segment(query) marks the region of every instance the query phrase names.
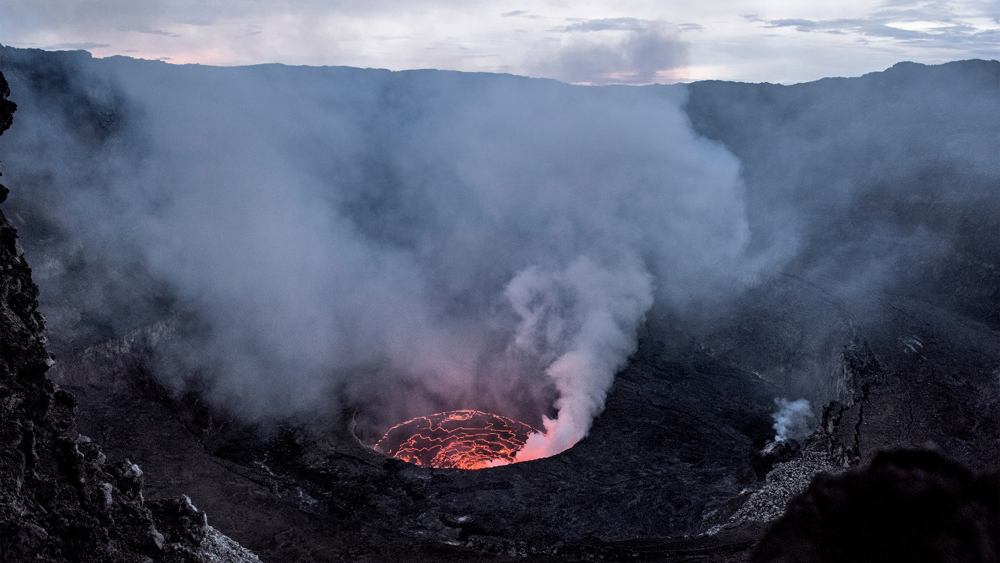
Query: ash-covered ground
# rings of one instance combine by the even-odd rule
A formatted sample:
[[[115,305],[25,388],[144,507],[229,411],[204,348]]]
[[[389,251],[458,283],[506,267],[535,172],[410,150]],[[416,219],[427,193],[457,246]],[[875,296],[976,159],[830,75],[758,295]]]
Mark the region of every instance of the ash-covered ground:
[[[266,561],[432,561],[575,560],[747,561],[769,526],[818,473],[837,474],[870,464],[880,451],[905,446],[937,451],[993,484],[1000,461],[1000,142],[1000,62],[966,61],[931,67],[902,63],[882,73],[789,86],[707,82],[687,86],[589,89],[505,76],[273,67],[216,69],[3,48],[0,66],[20,107],[17,124],[0,141],[10,199],[5,204],[33,270],[56,362],[49,377],[78,398],[77,425],[112,458],[129,458],[143,467],[147,499],[187,494],[217,528]],[[309,278],[338,270],[306,268],[291,245],[309,241],[309,230],[285,233],[275,219],[302,216],[267,208],[268,189],[232,192],[254,203],[231,214],[215,208],[186,209],[182,202],[227,189],[197,152],[217,150],[246,183],[328,141],[282,136],[314,108],[301,98],[330,88],[338,152],[305,159],[315,177],[340,178],[347,197],[303,198],[309,206],[331,206],[350,219],[352,237],[331,239],[364,250],[389,248],[417,266],[367,270],[371,283],[389,294],[411,291],[431,313],[396,302],[371,304],[380,320],[330,327],[307,314],[329,287]],[[536,426],[558,414],[553,401],[576,391],[544,369],[566,354],[597,349],[628,358],[603,398],[599,376],[580,383],[604,404],[582,441],[552,457],[480,471],[424,469],[386,458],[369,447],[413,409],[492,408]],[[207,90],[230,73],[238,86],[234,101],[272,118],[261,137],[294,157],[254,163],[256,144],[195,136],[173,161],[152,152],[187,138],[173,129],[154,141],[158,103],[179,108],[169,92],[150,100],[117,82],[125,77]],[[593,130],[502,129],[542,155],[524,167],[507,167],[483,156],[530,159],[490,133],[496,121],[452,117],[474,109],[484,115],[506,94],[595,112],[606,103],[620,112]],[[474,347],[482,378],[430,380],[400,364],[414,346],[433,343]],[[485,208],[461,199],[431,223],[443,203],[431,196],[441,181],[462,185],[472,164],[490,165],[500,191],[483,188]],[[511,221],[526,201],[548,208],[515,221],[525,237],[495,243],[475,225],[450,231],[469,209],[474,221]],[[253,267],[213,271],[208,260],[227,258],[183,242],[214,234],[213,225],[238,238],[233,252]],[[558,334],[514,361],[476,339],[484,335],[518,340],[528,318],[538,322],[528,336]],[[583,182],[588,205],[570,207],[556,196],[507,198],[506,182],[534,182],[530,195]],[[810,412],[774,445],[779,400],[809,400]],[[284,363],[317,330],[352,361],[312,354]],[[634,216],[635,229],[602,225],[620,215],[589,211],[589,205],[677,212]],[[562,148],[599,161],[582,177],[559,183],[579,161],[547,161]],[[518,310],[514,280],[522,280],[549,309],[530,316]],[[577,237],[607,247],[589,257],[594,268],[573,269]],[[591,300],[570,273],[593,274],[592,285],[628,299]],[[365,292],[319,303],[363,316]],[[580,337],[597,311],[617,320],[599,339]],[[354,332],[395,350],[384,355],[355,352]],[[443,320],[432,336],[410,334],[409,323],[424,316]],[[642,125],[628,108],[653,109],[658,102],[675,108]],[[385,273],[413,273],[430,287],[416,291]],[[337,373],[329,386],[282,369]],[[161,221],[153,234],[181,242],[165,244],[130,222]],[[472,318],[487,321],[491,329],[456,337]],[[534,369],[532,377],[502,379],[512,365]],[[654,187],[628,191],[601,187],[616,181]],[[685,172],[714,189],[685,188]],[[646,303],[636,319],[619,302]],[[611,260],[616,252],[634,253],[639,264]],[[633,347],[606,345],[634,331]],[[979,519],[987,531],[996,526],[996,511]],[[564,231],[533,226],[562,218]],[[495,253],[478,263],[465,253],[485,250]],[[360,127],[341,118],[355,111],[364,114]],[[413,362],[452,368],[462,360]],[[279,293],[297,286],[305,287],[295,300]],[[517,105],[497,110],[500,116],[519,116]],[[488,146],[469,156],[463,142]],[[291,180],[282,169],[264,183]],[[665,139],[658,139],[655,119],[664,119]],[[457,144],[444,134],[462,126]],[[366,280],[345,276],[345,288]],[[445,150],[423,152],[432,140]]]

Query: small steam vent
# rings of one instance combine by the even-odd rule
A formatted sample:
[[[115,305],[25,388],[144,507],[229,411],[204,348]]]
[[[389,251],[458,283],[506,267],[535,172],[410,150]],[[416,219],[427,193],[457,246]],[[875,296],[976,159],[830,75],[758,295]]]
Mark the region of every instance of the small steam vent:
[[[456,410],[417,417],[392,427],[374,447],[376,451],[419,466],[435,468],[452,468],[472,470],[513,463],[519,450],[523,447],[529,435],[538,431],[526,424],[504,416],[473,410]]]

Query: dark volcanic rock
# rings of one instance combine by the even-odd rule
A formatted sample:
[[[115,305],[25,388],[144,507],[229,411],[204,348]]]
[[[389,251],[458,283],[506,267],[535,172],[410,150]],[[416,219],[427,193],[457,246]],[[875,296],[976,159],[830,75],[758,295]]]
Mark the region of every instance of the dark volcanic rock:
[[[786,462],[794,459],[801,454],[801,445],[795,440],[771,441],[761,450],[752,455],[750,461],[756,475],[760,478],[764,478],[776,464]]]
[[[878,454],[868,468],[834,477],[821,474],[811,485],[808,490],[790,503],[786,513],[767,533],[753,555],[754,563],[777,562],[826,562],[891,563],[895,562],[988,563],[997,561],[1000,556],[1000,473],[978,477],[963,467],[932,451],[896,450]]]
[[[7,99],[10,94],[9,85],[4,77],[0,74],[0,132],[5,131],[9,128],[13,121],[13,115],[16,109],[16,103]]]
[[[251,561],[255,559],[237,546],[225,544],[202,528],[199,534],[172,534],[166,539],[158,529],[171,530],[188,520],[171,510],[151,512],[142,498],[142,471],[128,460],[111,463],[96,444],[75,430],[76,401],[71,394],[55,386],[45,374],[54,361],[46,349],[43,318],[38,311],[37,290],[17,240],[16,231],[0,213],[0,403],[0,521],[0,560],[5,562],[34,561],[118,561],[132,563],[142,561]],[[0,134],[10,126],[15,106],[5,99],[8,93],[6,81],[0,74]]]
[[[139,376],[132,384],[114,384],[111,371],[144,352],[140,336],[119,345],[92,349],[99,361],[86,368],[108,370],[105,385],[92,378],[85,395],[91,424],[102,440],[114,444],[113,452],[136,452],[147,471],[163,476],[146,487],[150,498],[186,493],[212,516],[213,523],[269,561],[383,561],[404,558],[415,561],[492,561],[527,555],[540,560],[564,561],[592,558],[673,560],[686,552],[719,557],[746,552],[752,544],[754,524],[696,541],[677,538],[706,528],[706,522],[726,516],[733,498],[758,482],[747,460],[768,438],[771,398],[757,379],[694,351],[672,364],[659,355],[667,353],[651,339],[620,378],[590,436],[568,452],[552,458],[481,471],[423,469],[384,457],[359,443],[347,429],[351,417],[294,423],[273,430],[243,426],[220,412],[198,415],[182,401],[168,401]]]
[[[198,322],[148,274],[129,272],[115,281],[154,295],[154,318],[132,318],[114,298],[106,308],[67,298],[57,304],[65,324],[51,339],[61,359],[51,375],[80,400],[79,425],[113,456],[131,458],[146,470],[144,487],[162,540],[186,546],[216,540],[193,505],[212,515],[212,523],[270,561],[471,561],[540,560],[744,561],[766,528],[819,473],[837,474],[872,463],[887,448],[929,444],[976,472],[994,472],[1000,463],[1000,322],[996,305],[1000,283],[997,204],[998,166],[982,147],[996,147],[1000,62],[972,61],[935,67],[905,65],[864,77],[790,86],[710,82],[690,85],[687,112],[696,130],[739,156],[743,167],[755,249],[791,239],[795,254],[736,301],[722,318],[686,326],[658,308],[650,312],[636,353],[618,377],[588,437],[568,451],[552,458],[476,472],[417,468],[385,457],[362,445],[350,430],[355,404],[336,412],[265,424],[251,424],[208,402],[195,374],[182,389],[160,386],[155,359],[158,344],[184,339]],[[24,89],[38,94],[38,114],[63,113],[98,147],[123,127],[118,99],[74,74],[76,54],[10,52],[9,62]],[[44,229],[45,205],[21,201],[32,250],[83,280],[104,279],[96,257],[56,255],[49,241],[68,234]],[[777,397],[812,400],[818,428],[795,448],[761,451],[774,437],[770,415]],[[127,465],[103,465],[115,501],[136,497],[140,484]],[[28,518],[13,544],[30,551],[56,531]],[[50,439],[22,425],[11,459]],[[53,392],[47,412],[67,425],[71,408]],[[33,352],[14,356],[45,360],[28,327],[20,333]],[[356,81],[363,71],[343,70],[338,79]],[[97,455],[89,445],[77,445],[84,460]],[[957,492],[971,481],[952,471]],[[882,475],[911,475],[897,466]]]

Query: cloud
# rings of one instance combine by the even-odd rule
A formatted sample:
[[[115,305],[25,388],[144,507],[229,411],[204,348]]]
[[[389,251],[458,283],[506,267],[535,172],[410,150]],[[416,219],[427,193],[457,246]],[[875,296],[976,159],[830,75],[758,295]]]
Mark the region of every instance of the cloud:
[[[109,44],[90,42],[81,42],[77,43],[61,43],[40,47],[45,50],[90,50],[111,47],[111,45]]]
[[[64,0],[3,0],[4,16],[30,23],[35,26],[52,27],[84,25],[136,30],[167,30],[176,25],[207,25],[251,19],[262,20],[272,16],[322,14],[359,15],[401,12],[400,3],[389,0],[291,0],[287,2],[274,2],[267,0],[221,0],[210,2],[198,0],[180,0],[145,2],[136,2],[129,0],[89,0],[85,2],[68,2]],[[451,4],[450,0],[421,0],[408,7],[418,11],[435,11]]]
[[[603,84],[643,84],[674,81],[670,73],[685,68],[689,63],[688,43],[681,39],[679,30],[675,26],[629,18],[586,20],[559,29],[570,38],[554,51],[538,57],[531,66],[536,74],[574,83]]]
[[[647,29],[656,23],[645,20],[624,17],[622,18],[610,18],[585,20],[557,28],[556,31],[567,32],[575,32],[579,31],[586,32],[619,30],[630,31],[641,31]]]
[[[584,43],[614,50],[627,33],[640,33],[664,17],[674,18],[675,30],[691,43],[695,59],[691,71],[660,72],[654,80],[718,78],[791,82],[817,78],[829,73],[853,75],[871,71],[903,59],[939,62],[947,58],[997,57],[996,34],[983,29],[971,42],[959,28],[948,31],[951,41],[948,53],[933,53],[923,48],[946,41],[943,33],[935,39],[891,28],[894,21],[941,20],[945,18],[995,29],[1000,12],[995,1],[861,3],[853,1],[835,10],[836,16],[819,15],[829,11],[798,3],[759,5],[743,0],[735,10],[712,2],[677,7],[666,14],[654,3],[646,1],[630,5],[630,13],[602,7],[608,0],[582,7],[566,2],[540,4],[457,2],[453,0],[416,0],[404,3],[381,0],[290,0],[286,2],[244,0],[145,2],[106,0],[71,2],[64,0],[0,0],[0,41],[13,45],[36,46],[59,42],[90,42],[115,45],[101,54],[124,54],[126,48],[147,59],[169,54],[178,62],[230,65],[276,62],[311,65],[342,65],[393,69],[428,68],[556,76],[552,63],[542,73],[538,63],[558,57],[552,42],[572,50]],[[815,29],[807,39],[790,27],[767,27],[767,22],[701,26],[750,11],[775,22],[798,19],[803,26],[818,27],[844,16],[834,28]],[[904,19],[888,20],[864,36],[844,26],[887,10]],[[497,54],[494,58],[473,58],[462,56],[459,45]],[[592,83],[630,82],[628,70],[623,75]],[[409,36],[408,40],[387,44],[380,37]],[[870,48],[856,40],[870,39]],[[593,17],[597,14],[632,17]],[[958,16],[977,18],[968,22]],[[827,49],[833,41],[839,48]]]
[[[699,24],[695,23],[681,23],[683,24],[678,24],[678,28],[684,31],[704,31],[705,27]]]
[[[537,15],[524,10],[514,10],[516,11],[507,12],[500,15],[505,18],[514,17],[518,17],[527,19],[538,20],[545,19],[543,16]]]
[[[177,38],[181,37],[181,35],[176,33],[158,29],[140,28],[132,28],[125,31],[134,31],[140,33],[152,35],[157,35],[166,37]]]
[[[962,17],[952,4],[947,2],[920,2],[898,1],[884,3],[881,9],[863,17],[817,20],[797,18],[763,19],[756,15],[743,16],[746,20],[762,24],[767,28],[791,28],[800,33],[854,34],[864,38],[889,40],[910,46],[924,48],[973,49],[995,57],[1000,51],[1000,30],[980,27],[968,22],[968,18],[990,15],[984,5],[961,11]]]
[[[794,27],[797,31],[808,32],[816,30],[819,24],[814,21],[802,19],[791,19],[761,20],[753,17],[753,21],[757,21],[765,23],[765,27],[771,28],[778,27]]]

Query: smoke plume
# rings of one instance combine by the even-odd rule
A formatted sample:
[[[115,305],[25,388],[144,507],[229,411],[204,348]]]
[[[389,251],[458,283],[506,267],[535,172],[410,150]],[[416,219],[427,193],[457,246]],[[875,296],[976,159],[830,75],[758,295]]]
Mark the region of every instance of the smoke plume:
[[[778,437],[796,437],[808,407],[833,398],[847,342],[861,338],[875,346],[898,346],[901,338],[884,320],[915,302],[959,310],[983,326],[998,327],[995,299],[969,287],[996,287],[993,269],[970,286],[967,265],[996,263],[997,158],[1000,62],[973,61],[930,67],[905,63],[871,76],[790,86],[704,82],[685,87],[591,88],[503,75],[267,66],[220,68],[0,48],[0,64],[19,108],[16,124],[1,139],[12,220],[17,223],[57,348],[71,353],[113,338],[146,331],[156,376],[173,392],[197,391],[251,420],[309,416],[346,405],[358,409],[359,435],[371,443],[390,427],[414,416],[456,409],[476,409],[515,418],[545,432],[529,438],[522,460],[559,452],[585,436],[619,370],[636,349],[638,330],[687,359],[684,345],[739,366],[774,385],[774,395],[804,397],[779,406]]]
[[[774,422],[773,427],[776,433],[774,442],[783,442],[789,439],[802,440],[810,431],[809,424],[814,415],[809,401],[805,399],[800,399],[793,401],[783,398],[777,398],[773,401],[779,409],[771,415]]]
[[[693,134],[676,91],[590,89],[518,77],[273,66],[214,68],[8,50],[5,68],[22,109],[17,126],[3,142],[12,184],[20,187],[19,206],[48,230],[36,262],[50,323],[71,331],[82,326],[81,311],[104,311],[117,333],[167,317],[176,319],[173,335],[156,346],[157,374],[169,388],[181,389],[196,377],[210,398],[254,419],[322,411],[340,400],[361,407],[363,423],[382,430],[409,417],[447,409],[474,408],[511,415],[545,430],[529,440],[523,459],[559,453],[585,436],[618,371],[636,348],[636,331],[654,302],[679,313],[707,305],[736,292],[748,274],[741,257],[749,236],[738,163],[724,148]]]

